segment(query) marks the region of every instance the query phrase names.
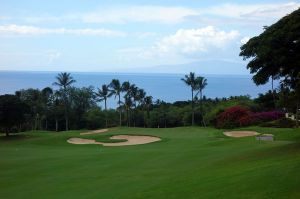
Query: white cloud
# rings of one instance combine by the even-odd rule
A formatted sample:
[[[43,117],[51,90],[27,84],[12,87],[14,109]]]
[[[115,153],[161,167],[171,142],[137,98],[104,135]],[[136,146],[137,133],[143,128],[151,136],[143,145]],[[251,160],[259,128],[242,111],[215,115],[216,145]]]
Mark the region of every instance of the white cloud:
[[[11,19],[11,17],[5,16],[0,16],[0,20],[7,20]]]
[[[138,22],[148,22],[169,23],[178,23],[183,21],[186,16],[198,14],[195,10],[189,8],[181,7],[173,7],[151,6],[131,6],[129,7],[111,8],[100,10],[96,12],[87,13],[82,15],[83,22],[90,23],[115,23]]]
[[[153,49],[160,54],[178,53],[181,54],[190,54],[200,52],[205,52],[212,49],[223,49],[231,42],[239,36],[239,32],[234,30],[227,32],[219,30],[212,26],[208,26],[204,28],[192,29],[180,29],[174,34],[163,38],[154,45]]]
[[[150,37],[154,37],[158,36],[158,33],[154,32],[137,32],[139,33],[135,33],[135,37],[136,36],[140,39],[149,38]]]
[[[106,23],[111,24],[120,23],[122,24],[136,22],[151,23],[174,24],[184,22],[190,20],[195,20],[199,22],[203,22],[210,25],[218,23],[222,20],[223,24],[228,18],[241,20],[245,23],[255,21],[266,21],[271,19],[276,20],[297,9],[300,7],[300,3],[296,2],[290,2],[286,3],[273,3],[241,4],[231,3],[223,4],[207,7],[187,7],[179,6],[175,7],[169,6],[152,6],[148,5],[142,6],[133,6],[107,7],[98,9],[88,12],[66,13],[59,16],[44,15],[38,16],[22,16],[20,20],[27,23],[62,23],[66,22],[101,23]],[[218,20],[215,19],[216,16]]]
[[[146,59],[150,59],[154,60],[158,58],[165,59],[173,58],[178,57],[186,58],[190,57],[197,56],[202,53],[211,53],[214,51],[224,51],[228,46],[232,46],[237,40],[240,36],[239,32],[234,30],[228,32],[220,30],[212,26],[207,26],[207,27],[195,29],[181,29],[177,30],[175,34],[164,37],[149,47],[135,47],[122,49],[117,51],[119,58],[128,61],[132,59],[131,57],[134,56],[135,58]]]
[[[61,57],[62,53],[56,50],[49,50],[45,53],[48,58],[48,62],[49,64],[54,62],[54,61],[59,59]]]
[[[62,21],[62,17],[52,16],[46,16],[32,17],[28,16],[30,17],[25,17],[24,20],[25,22],[30,23],[55,23],[61,21]]]
[[[6,52],[0,51],[0,58],[1,62],[0,69],[6,70],[10,70],[13,69],[9,66],[19,67],[22,71],[22,67],[31,68],[35,68],[35,70],[39,70],[44,66],[51,66],[56,64],[60,62],[57,61],[61,61],[62,55],[62,54],[59,50],[53,49],[44,49],[46,50],[32,51],[17,51],[19,50],[12,51],[8,51]]]
[[[0,26],[0,35],[6,36],[27,35],[39,35],[54,34],[58,34],[79,35],[100,36],[126,36],[125,32],[111,30],[107,29],[92,29],[88,28],[84,29],[77,29],[57,28],[43,28],[32,26],[24,26],[12,24],[13,25],[4,25]]]
[[[212,7],[203,11],[203,13],[226,17],[240,18],[249,19],[255,19],[264,20],[267,18],[278,18],[282,17],[291,12],[299,8],[300,7],[300,3],[292,2],[288,2],[290,3],[284,3],[262,4],[246,4],[242,5],[238,4],[225,4],[217,6]]]

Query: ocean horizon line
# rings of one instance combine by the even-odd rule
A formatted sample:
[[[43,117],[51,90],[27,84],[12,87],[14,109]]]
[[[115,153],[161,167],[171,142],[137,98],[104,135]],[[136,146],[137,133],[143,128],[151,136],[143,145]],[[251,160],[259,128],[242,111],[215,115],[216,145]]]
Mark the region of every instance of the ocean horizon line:
[[[9,73],[33,73],[38,74],[36,73],[45,74],[57,73],[66,72],[74,74],[90,74],[114,75],[135,75],[158,76],[166,76],[164,75],[171,76],[176,76],[185,75],[189,73],[177,73],[157,72],[111,72],[91,71],[71,71],[67,70],[55,71],[45,71],[25,70],[1,70],[0,68],[0,72]],[[224,77],[224,76],[228,77],[232,76],[233,77],[251,77],[251,74],[216,74],[196,73],[203,76],[212,77]],[[195,71],[190,71],[193,72]]]

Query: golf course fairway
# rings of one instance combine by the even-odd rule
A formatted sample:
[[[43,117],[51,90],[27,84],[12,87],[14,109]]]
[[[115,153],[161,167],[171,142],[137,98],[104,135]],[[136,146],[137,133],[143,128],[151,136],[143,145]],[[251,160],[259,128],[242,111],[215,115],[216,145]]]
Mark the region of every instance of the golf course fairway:
[[[246,131],[255,131],[259,133],[270,133],[274,135],[275,141],[256,141],[254,137],[233,138],[225,136],[222,130],[210,128],[188,127],[164,129],[128,128],[113,128],[104,133],[84,135],[80,135],[81,131],[55,132],[44,132],[40,131],[21,133],[8,137],[0,136],[0,198],[6,199],[23,198],[65,198],[125,199],[148,198],[156,199],[185,198],[227,198],[231,199],[238,198],[300,198],[300,129],[278,129],[254,127],[239,129]],[[101,145],[79,145],[67,143],[68,139],[74,137],[92,139],[101,142],[119,142],[123,140],[109,140],[112,135],[146,135],[159,137],[161,141],[141,145],[114,147],[105,147]]]

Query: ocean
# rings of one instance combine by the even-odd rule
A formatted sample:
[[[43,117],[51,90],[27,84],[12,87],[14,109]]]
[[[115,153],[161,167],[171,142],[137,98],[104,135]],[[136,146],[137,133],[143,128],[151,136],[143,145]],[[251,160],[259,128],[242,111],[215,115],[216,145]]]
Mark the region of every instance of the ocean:
[[[81,87],[85,86],[86,87],[91,85],[96,88],[101,87],[102,84],[109,84],[112,79],[119,79],[121,82],[128,81],[145,90],[147,94],[153,96],[154,100],[159,99],[168,102],[172,102],[184,100],[189,100],[191,96],[190,88],[185,85],[181,80],[184,76],[184,74],[135,74],[117,73],[71,72],[72,75],[77,82],[73,86]],[[209,98],[224,97],[243,95],[249,95],[253,98],[258,96],[259,93],[264,93],[272,88],[270,83],[262,86],[256,86],[251,79],[251,75],[201,75],[207,78],[208,85],[204,90],[204,95]],[[0,94],[13,94],[16,90],[31,88],[37,88],[41,89],[47,86],[57,89],[57,87],[53,86],[57,72],[22,72],[0,71]],[[116,100],[113,97],[108,100],[108,108],[115,108],[117,104]]]

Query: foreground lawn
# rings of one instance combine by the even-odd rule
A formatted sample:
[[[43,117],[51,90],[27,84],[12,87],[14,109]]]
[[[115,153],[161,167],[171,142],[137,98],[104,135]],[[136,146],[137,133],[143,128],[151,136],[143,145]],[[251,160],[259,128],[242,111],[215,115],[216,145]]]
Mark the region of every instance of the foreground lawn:
[[[300,130],[290,129],[248,128],[246,130],[255,130],[262,133],[274,133],[276,141],[272,142],[257,142],[254,137],[242,138],[230,138],[223,136],[222,131],[210,128],[187,127],[187,128],[162,129],[118,128],[112,129],[104,134],[79,136],[80,131],[61,132],[57,133],[49,132],[27,132],[8,138],[0,137],[0,198],[8,199],[13,198],[101,198],[109,199],[116,198],[128,199],[141,198],[189,198],[278,198],[300,198]],[[65,141],[71,137],[78,137],[91,138],[101,141],[108,140],[109,135],[115,134],[137,134],[152,135],[161,137],[163,141],[145,145],[118,147],[104,147],[97,145],[75,145],[69,144]]]

